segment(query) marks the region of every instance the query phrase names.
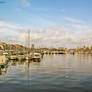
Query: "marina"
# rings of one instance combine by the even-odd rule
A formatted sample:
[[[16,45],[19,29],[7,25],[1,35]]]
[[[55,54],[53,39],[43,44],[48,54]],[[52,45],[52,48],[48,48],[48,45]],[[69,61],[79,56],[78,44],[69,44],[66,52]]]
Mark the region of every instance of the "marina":
[[[92,92],[92,23],[91,18],[92,20],[92,0],[0,0],[0,92]]]

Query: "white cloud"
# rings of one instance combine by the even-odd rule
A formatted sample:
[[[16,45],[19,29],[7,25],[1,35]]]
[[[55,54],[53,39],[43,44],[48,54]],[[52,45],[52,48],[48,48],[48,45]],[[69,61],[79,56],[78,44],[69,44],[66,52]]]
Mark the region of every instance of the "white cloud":
[[[22,30],[20,29],[24,28],[18,25],[15,25],[8,22],[2,21],[0,21],[0,29],[4,30],[4,29],[8,29],[13,31],[16,30],[17,31],[18,30]],[[0,30],[0,31],[1,31],[2,30]]]
[[[31,29],[30,34],[31,42],[29,43],[33,44],[33,42],[36,46],[51,47],[69,47],[67,48],[73,47],[85,45],[92,45],[92,27],[86,25],[76,24],[70,24],[65,27],[66,26],[55,26],[57,25],[47,28],[48,29],[41,28],[43,29]],[[27,36],[26,31],[28,29],[27,27],[23,27],[18,25],[14,25],[14,24],[3,21],[0,21],[0,41],[3,41],[11,43],[16,43],[25,45],[26,37]]]
[[[65,20],[72,23],[80,23],[84,24],[85,22],[85,21],[78,19],[77,19],[70,17],[65,17]]]

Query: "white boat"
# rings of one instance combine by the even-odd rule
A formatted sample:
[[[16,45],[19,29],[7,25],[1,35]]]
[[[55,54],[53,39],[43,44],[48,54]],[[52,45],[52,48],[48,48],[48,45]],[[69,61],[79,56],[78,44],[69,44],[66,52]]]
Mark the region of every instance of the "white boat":
[[[9,59],[12,60],[17,60],[18,59],[16,54],[13,54],[9,56]]]
[[[42,56],[40,53],[33,53],[32,58],[33,59],[35,60],[36,59],[40,60]]]
[[[24,60],[25,58],[25,57],[24,53],[17,53],[18,60]]]

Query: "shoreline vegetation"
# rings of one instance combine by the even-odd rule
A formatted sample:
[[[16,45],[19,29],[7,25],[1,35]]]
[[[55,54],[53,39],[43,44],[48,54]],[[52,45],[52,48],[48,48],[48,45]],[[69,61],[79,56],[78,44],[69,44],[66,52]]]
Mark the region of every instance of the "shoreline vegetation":
[[[28,48],[22,45],[16,44],[9,44],[2,42],[0,44],[0,53],[3,52],[10,52],[8,51],[13,52],[26,52],[26,51],[30,52],[35,51],[33,52],[38,52],[46,54],[59,54],[57,53],[62,54],[67,54],[65,53],[73,54],[77,53],[78,54],[92,54],[92,46],[89,47],[89,46],[78,47],[70,49],[62,47],[58,48],[35,48],[33,44],[31,47],[32,48]]]

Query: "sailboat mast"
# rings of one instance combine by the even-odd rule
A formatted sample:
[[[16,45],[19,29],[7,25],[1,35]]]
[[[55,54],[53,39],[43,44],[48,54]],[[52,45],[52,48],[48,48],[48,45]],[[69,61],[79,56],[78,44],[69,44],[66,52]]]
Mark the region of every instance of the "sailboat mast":
[[[27,30],[27,33],[26,44],[27,49],[31,48],[30,47],[30,30]],[[28,52],[28,51],[27,50],[27,52]]]

